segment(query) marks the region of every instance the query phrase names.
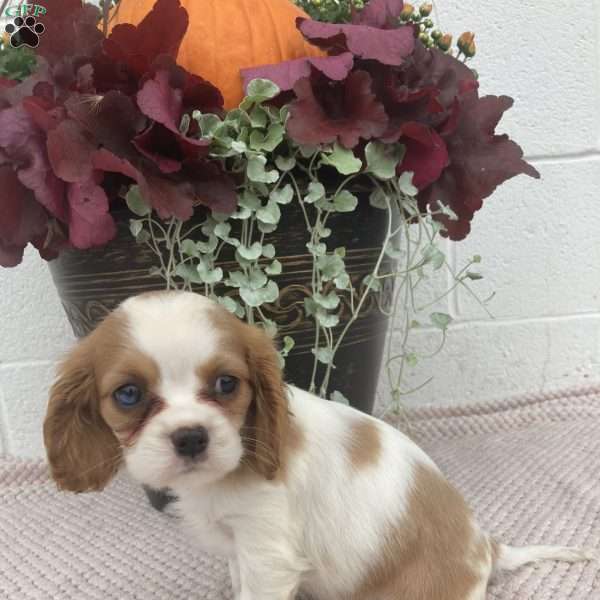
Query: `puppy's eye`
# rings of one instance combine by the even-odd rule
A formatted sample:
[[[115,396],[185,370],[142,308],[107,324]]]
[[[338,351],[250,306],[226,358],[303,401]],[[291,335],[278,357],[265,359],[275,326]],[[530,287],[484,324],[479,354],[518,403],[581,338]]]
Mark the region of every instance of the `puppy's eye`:
[[[139,404],[142,399],[142,392],[140,388],[133,384],[127,384],[117,389],[113,394],[115,400],[122,408],[131,408]]]
[[[236,377],[228,375],[224,375],[219,377],[218,377],[215,383],[215,390],[217,394],[221,394],[225,395],[233,393],[236,389],[238,384],[238,380]]]

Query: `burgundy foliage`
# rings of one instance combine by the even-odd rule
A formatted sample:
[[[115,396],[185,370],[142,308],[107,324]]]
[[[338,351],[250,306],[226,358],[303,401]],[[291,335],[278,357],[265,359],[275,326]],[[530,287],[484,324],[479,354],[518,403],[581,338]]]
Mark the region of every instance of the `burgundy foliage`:
[[[463,239],[469,232],[473,215],[498,185],[520,173],[539,178],[537,171],[524,161],[521,148],[505,135],[496,135],[495,129],[502,115],[513,103],[509,98],[492,96],[479,97],[477,78],[470,68],[455,58],[436,49],[426,49],[417,37],[417,32],[412,25],[398,25],[398,18],[403,8],[403,0],[371,0],[364,10],[355,14],[352,23],[341,25],[299,19],[297,25],[307,40],[328,52],[328,56],[320,59],[302,60],[247,70],[242,73],[246,85],[256,76],[274,80],[288,96],[293,89],[287,126],[290,137],[300,144],[339,143],[360,153],[368,140],[404,144],[407,152],[397,172],[413,171],[413,182],[419,190],[418,201],[422,210],[439,211],[439,203],[449,207],[459,218],[453,221],[441,213],[434,216],[445,225],[447,235],[454,240]]]
[[[114,188],[115,175],[126,185],[136,181],[145,197],[161,217],[189,218],[198,203],[225,213],[236,208],[235,185],[216,163],[207,159],[207,143],[179,131],[182,116],[193,109],[221,113],[223,98],[215,86],[175,64],[175,58],[188,24],[187,13],[177,0],[160,0],[140,25],[118,25],[106,40],[98,29],[99,10],[78,0],[58,0],[44,21],[46,29],[39,51],[39,70],[20,84],[0,78],[0,266],[14,266],[20,262],[25,245],[32,243],[46,259],[54,258],[63,247],[87,248],[104,244],[114,237],[117,230],[109,208],[123,199],[106,191]]]

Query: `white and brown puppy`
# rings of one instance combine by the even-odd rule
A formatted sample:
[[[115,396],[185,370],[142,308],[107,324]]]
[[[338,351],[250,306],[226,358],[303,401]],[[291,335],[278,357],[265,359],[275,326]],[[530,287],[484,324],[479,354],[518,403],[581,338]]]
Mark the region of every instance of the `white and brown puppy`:
[[[447,481],[425,453],[392,427],[343,405],[328,402],[283,383],[273,342],[260,329],[244,324],[215,303],[194,293],[171,292],[143,295],[127,300],[72,352],[63,363],[52,390],[44,431],[52,473],[60,488],[75,491],[99,490],[108,483],[123,460],[132,477],[153,488],[169,487],[176,492],[183,524],[207,551],[227,556],[237,600],[290,600],[299,589],[319,600],[483,600],[491,573],[541,559],[584,560],[592,554],[568,548],[544,547],[513,548],[496,543],[478,527],[462,497]]]

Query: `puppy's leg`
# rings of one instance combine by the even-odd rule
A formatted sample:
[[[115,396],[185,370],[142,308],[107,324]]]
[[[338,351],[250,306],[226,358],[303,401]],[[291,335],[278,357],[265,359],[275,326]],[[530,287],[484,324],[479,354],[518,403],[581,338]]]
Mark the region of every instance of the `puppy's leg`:
[[[240,600],[294,600],[300,585],[302,574],[306,570],[306,566],[302,560],[298,560],[291,549],[285,543],[259,544],[238,548],[238,560],[241,583],[241,589]]]

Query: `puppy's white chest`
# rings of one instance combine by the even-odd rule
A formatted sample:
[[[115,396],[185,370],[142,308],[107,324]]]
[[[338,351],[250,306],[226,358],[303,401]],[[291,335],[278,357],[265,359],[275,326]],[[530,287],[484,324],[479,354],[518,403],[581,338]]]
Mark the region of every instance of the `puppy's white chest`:
[[[233,531],[220,517],[215,514],[205,502],[197,502],[185,497],[180,500],[179,512],[182,518],[182,525],[187,534],[191,536],[196,544],[205,552],[222,556],[231,557],[235,556],[235,547]]]

